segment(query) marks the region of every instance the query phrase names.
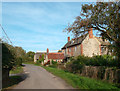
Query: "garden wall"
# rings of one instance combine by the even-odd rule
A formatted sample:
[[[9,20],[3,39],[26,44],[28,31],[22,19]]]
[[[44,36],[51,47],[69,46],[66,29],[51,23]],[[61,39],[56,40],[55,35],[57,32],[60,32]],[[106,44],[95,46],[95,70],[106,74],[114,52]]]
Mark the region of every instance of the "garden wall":
[[[109,82],[116,83],[120,83],[120,69],[107,68],[102,66],[101,67],[99,66],[85,66],[76,73],[78,73],[82,76],[93,78],[97,79],[106,80]],[[58,69],[62,69],[65,70],[66,68],[67,67],[63,64],[58,64]],[[72,69],[67,70],[71,72],[70,70]]]
[[[120,69],[107,68],[103,67],[88,66],[86,66],[84,67],[83,67],[80,73],[81,76],[86,76],[87,77],[99,79],[106,80],[110,82],[116,83],[120,83]]]

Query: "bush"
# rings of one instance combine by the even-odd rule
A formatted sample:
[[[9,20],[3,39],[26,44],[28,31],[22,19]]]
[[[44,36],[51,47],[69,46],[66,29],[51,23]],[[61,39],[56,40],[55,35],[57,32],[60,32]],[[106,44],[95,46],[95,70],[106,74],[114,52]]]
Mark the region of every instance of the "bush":
[[[15,66],[16,60],[15,52],[14,51],[14,47],[13,46],[6,43],[2,43],[2,69],[6,69],[10,70],[14,67],[12,66]]]
[[[40,59],[38,60],[37,60],[36,64],[41,64],[42,61]]]
[[[117,67],[117,65],[118,61],[114,59],[113,58],[112,56],[108,55],[104,55],[100,56],[93,56],[90,60],[88,64],[85,65],[97,66],[101,66],[112,67]]]
[[[52,65],[49,65],[49,67],[57,68],[57,62],[52,60]]]
[[[89,57],[79,56],[76,58],[70,58],[70,63],[69,61],[66,65],[66,70],[73,73],[81,72],[81,70],[85,65],[86,64],[87,64],[90,59]]]
[[[108,55],[101,55],[103,56],[99,55],[101,56],[97,55],[99,56],[94,56],[90,58],[90,57],[81,56],[75,57],[73,58],[72,56],[69,60],[71,61],[67,63],[66,66],[66,71],[72,72],[73,73],[77,73],[81,72],[81,70],[85,65],[90,66],[97,66],[112,67],[118,67],[118,61],[114,59],[113,58],[112,56]]]
[[[16,66],[22,66],[22,59],[23,58],[19,57],[17,58],[16,59],[16,64],[15,62]]]

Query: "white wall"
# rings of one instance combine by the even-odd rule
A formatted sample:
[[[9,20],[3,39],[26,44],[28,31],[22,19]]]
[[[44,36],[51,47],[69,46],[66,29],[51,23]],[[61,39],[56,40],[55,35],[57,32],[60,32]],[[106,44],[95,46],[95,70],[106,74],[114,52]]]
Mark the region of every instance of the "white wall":
[[[82,43],[83,47],[83,55],[91,57],[94,55],[100,55],[100,48],[99,47],[100,43],[93,35],[93,38],[89,38],[89,33]]]

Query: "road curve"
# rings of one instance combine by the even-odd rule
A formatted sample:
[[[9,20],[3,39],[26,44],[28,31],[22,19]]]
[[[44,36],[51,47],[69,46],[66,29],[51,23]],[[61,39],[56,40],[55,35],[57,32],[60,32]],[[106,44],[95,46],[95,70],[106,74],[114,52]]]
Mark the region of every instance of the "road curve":
[[[27,78],[23,81],[21,82],[12,89],[74,89],[69,85],[65,82],[65,81],[60,78],[55,76],[49,72],[47,71],[43,68],[39,66],[37,66],[30,64],[25,64],[24,71],[26,75],[27,73]]]

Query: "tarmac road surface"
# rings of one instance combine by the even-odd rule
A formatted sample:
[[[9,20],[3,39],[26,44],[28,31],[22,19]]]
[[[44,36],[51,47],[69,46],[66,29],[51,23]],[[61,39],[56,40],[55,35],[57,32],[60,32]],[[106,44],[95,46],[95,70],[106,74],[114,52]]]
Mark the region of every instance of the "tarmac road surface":
[[[47,71],[43,68],[39,66],[37,66],[30,64],[25,64],[24,69],[25,75],[23,75],[23,78],[27,78],[21,82],[12,89],[74,89],[69,85],[65,82],[65,81],[60,78],[55,76],[49,72]]]

